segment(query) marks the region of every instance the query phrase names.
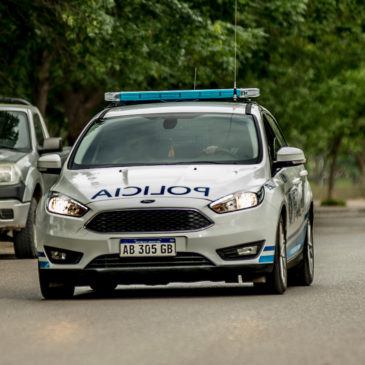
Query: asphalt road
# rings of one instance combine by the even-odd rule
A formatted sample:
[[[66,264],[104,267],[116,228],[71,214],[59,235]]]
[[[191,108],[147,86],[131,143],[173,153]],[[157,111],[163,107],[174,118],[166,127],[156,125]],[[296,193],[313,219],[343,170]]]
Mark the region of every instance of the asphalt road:
[[[86,288],[77,289],[76,295],[72,300],[60,301],[46,301],[41,299],[38,282],[35,260],[17,260],[13,257],[11,246],[0,242],[0,365],[17,364],[178,364],[329,364],[365,364],[365,214],[325,214],[318,215],[315,222],[316,256],[315,281],[311,287],[292,287],[282,296],[260,294],[246,286],[221,284],[171,285],[167,287],[119,286],[112,297],[99,297]]]

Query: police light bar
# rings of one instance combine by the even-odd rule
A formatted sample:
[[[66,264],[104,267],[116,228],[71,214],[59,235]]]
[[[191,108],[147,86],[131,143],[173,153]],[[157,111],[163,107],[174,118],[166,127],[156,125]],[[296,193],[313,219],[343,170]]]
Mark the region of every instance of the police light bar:
[[[238,97],[242,99],[249,98],[255,98],[260,96],[260,89],[258,88],[240,88],[242,89],[238,89],[239,93]]]
[[[140,92],[109,92],[105,93],[105,101],[113,102],[126,101],[155,101],[178,100],[190,100],[213,99],[221,99],[234,98],[236,97],[241,99],[254,98],[260,96],[260,90],[257,88],[243,88],[239,89],[219,89],[197,90],[154,91]]]

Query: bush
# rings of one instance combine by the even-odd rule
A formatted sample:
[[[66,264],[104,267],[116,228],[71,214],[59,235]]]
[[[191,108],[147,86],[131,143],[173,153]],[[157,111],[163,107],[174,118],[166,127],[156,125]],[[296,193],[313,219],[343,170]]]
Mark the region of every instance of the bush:
[[[321,202],[321,206],[346,206],[346,202],[342,200],[330,199],[326,199]]]

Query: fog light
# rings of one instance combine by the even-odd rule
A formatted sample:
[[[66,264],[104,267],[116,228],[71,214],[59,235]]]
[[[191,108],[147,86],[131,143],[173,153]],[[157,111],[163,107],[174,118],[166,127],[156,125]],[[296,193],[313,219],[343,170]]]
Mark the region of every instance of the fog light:
[[[258,246],[254,245],[256,246],[250,246],[242,247],[237,249],[237,254],[241,256],[256,255],[258,251]]]
[[[44,246],[45,251],[47,256],[51,262],[51,263],[56,264],[75,264],[79,263],[83,255],[81,252],[78,252],[54,247]]]
[[[265,242],[264,240],[262,241],[258,241],[241,244],[220,249],[217,250],[218,255],[224,260],[246,260],[255,258],[259,255]]]
[[[61,261],[62,259],[62,261],[66,260],[66,254],[65,252],[55,251],[52,250],[50,253],[51,253],[51,258],[54,260]]]

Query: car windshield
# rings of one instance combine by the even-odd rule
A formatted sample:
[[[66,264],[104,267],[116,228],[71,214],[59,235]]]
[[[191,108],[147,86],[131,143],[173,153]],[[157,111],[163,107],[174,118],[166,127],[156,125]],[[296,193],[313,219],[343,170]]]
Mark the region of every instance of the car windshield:
[[[29,130],[28,125],[28,120],[26,115],[24,112],[10,111],[0,111],[0,148],[4,148],[24,151],[29,150],[30,146]]]
[[[72,168],[87,168],[94,167],[136,165],[176,164],[201,163],[229,163],[250,164],[258,162],[259,154],[259,144],[254,119],[250,115],[203,113],[182,113],[180,114],[158,114],[125,116],[96,121],[88,130],[79,143],[73,158]]]

